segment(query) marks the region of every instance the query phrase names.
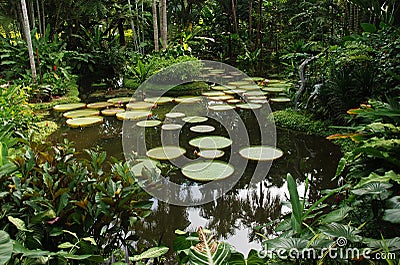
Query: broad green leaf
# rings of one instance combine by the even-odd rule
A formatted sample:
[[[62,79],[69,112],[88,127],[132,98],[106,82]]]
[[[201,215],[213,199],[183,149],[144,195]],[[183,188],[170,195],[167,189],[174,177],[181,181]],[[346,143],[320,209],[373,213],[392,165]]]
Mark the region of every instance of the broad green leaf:
[[[400,209],[386,209],[384,213],[383,220],[393,223],[399,224],[400,222]]]
[[[346,218],[348,214],[352,209],[351,207],[346,206],[339,209],[333,211],[324,216],[323,220],[322,218],[322,223],[328,224],[334,222],[339,222]]]
[[[24,221],[18,218],[15,218],[11,216],[8,216],[8,220],[13,224],[14,224],[19,231],[31,232],[34,230],[28,230],[25,225]]]
[[[82,240],[90,242],[91,244],[96,246],[97,244],[94,239],[95,238],[89,237],[84,237],[86,238],[82,238]]]
[[[226,264],[230,256],[230,247],[228,244],[221,242],[223,243],[216,243],[217,245],[216,249],[212,248],[209,244],[212,242],[208,242],[204,244],[208,247],[205,247],[203,252],[200,252],[197,248],[193,247],[190,249],[189,256],[189,261],[191,265],[217,265]]]
[[[75,245],[69,242],[65,242],[63,243],[59,245],[58,244],[58,248],[64,249],[65,248],[71,248],[75,247]]]
[[[13,244],[11,240],[9,234],[4,231],[0,230],[0,264],[5,264],[11,257],[13,250]]]
[[[336,237],[334,238],[342,237],[348,240],[354,242],[358,242],[362,240],[361,236],[357,235],[360,231],[360,230],[356,228],[349,225],[345,225],[337,223],[330,223],[330,224],[320,227],[321,232],[329,236]]]
[[[382,176],[377,174],[378,173],[373,172],[367,177],[361,179],[357,185],[353,188],[357,189],[366,184],[373,182],[388,182],[391,180],[397,182],[399,185],[400,183],[400,175],[395,173],[392,169],[391,171],[385,172],[386,173]]]
[[[375,198],[382,200],[387,199],[391,193],[387,190],[393,186],[392,184],[381,182],[371,182],[362,186],[361,187],[361,188],[350,191],[355,194],[360,196],[367,195],[371,195]]]
[[[306,248],[308,244],[308,241],[304,239],[298,238],[294,238],[292,237],[288,238],[282,237],[278,237],[280,238],[276,238],[269,240],[267,240],[263,242],[265,251],[266,250],[270,250],[281,249],[289,251],[289,250],[294,249],[300,250]]]
[[[371,33],[375,33],[376,31],[377,30],[375,25],[370,23],[361,23],[361,26],[365,33],[366,32]]]
[[[287,184],[290,196],[290,202],[292,206],[292,225],[294,228],[296,232],[300,233],[301,231],[301,226],[303,219],[302,220],[303,211],[297,189],[297,187],[296,183],[293,178],[289,173],[287,176]]]
[[[400,249],[400,237],[394,237],[396,238],[384,239],[385,240],[377,239],[365,239],[364,241],[368,246],[369,247],[376,249],[384,249],[388,248],[391,251],[395,251]]]
[[[131,258],[130,259],[130,260],[135,261],[139,261],[143,259],[146,259],[159,257],[165,254],[169,251],[169,248],[167,247],[154,247],[147,250],[139,255],[136,255]]]

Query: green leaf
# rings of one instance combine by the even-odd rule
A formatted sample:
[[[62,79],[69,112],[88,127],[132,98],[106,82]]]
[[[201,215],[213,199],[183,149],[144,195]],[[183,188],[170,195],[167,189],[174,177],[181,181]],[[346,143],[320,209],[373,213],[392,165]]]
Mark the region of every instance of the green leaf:
[[[343,171],[346,165],[347,161],[348,160],[344,157],[342,157],[339,161],[335,175],[335,178],[337,178]]]
[[[375,33],[376,31],[377,30],[375,25],[370,23],[361,23],[361,26],[365,33],[366,32],[371,33]]]
[[[136,255],[131,258],[130,259],[130,260],[135,261],[139,261],[143,259],[146,259],[159,257],[163,255],[169,251],[169,248],[167,247],[154,247],[147,250],[139,255]]]
[[[339,222],[346,218],[348,214],[352,209],[352,207],[346,206],[339,209],[333,211],[324,216],[323,220],[322,218],[322,223],[328,224],[334,222]]]
[[[393,186],[392,184],[380,182],[372,182],[362,186],[358,189],[352,190],[351,192],[355,194],[360,196],[367,195],[371,195],[375,198],[382,200],[384,200],[388,198],[390,194],[391,193],[387,190]]]
[[[226,264],[226,263],[230,256],[230,247],[228,244],[221,242],[223,243],[215,243],[218,244],[215,250],[215,252],[212,252],[213,248],[212,247],[211,249],[209,244],[212,242],[208,242],[204,244],[208,246],[209,247],[205,247],[203,251],[201,253],[197,248],[193,247],[191,248],[189,254],[189,261],[191,265],[217,265]]]
[[[384,213],[383,220],[393,223],[395,223],[399,224],[400,222],[400,209],[386,209]]]
[[[400,237],[397,237],[393,238],[381,240],[379,239],[364,239],[365,243],[367,243],[368,247],[375,249],[388,249],[391,251],[395,251],[400,249]]]
[[[385,172],[386,173],[382,176],[378,175],[377,173],[373,172],[367,177],[361,179],[359,182],[354,188],[357,189],[366,184],[373,182],[388,182],[391,180],[397,182],[399,185],[400,183],[400,175],[395,173],[392,169],[391,171]]]
[[[337,223],[331,223],[327,225],[320,227],[321,232],[329,236],[336,237],[342,237],[353,242],[358,242],[362,239],[361,237],[357,235],[360,231],[360,230],[356,228],[349,225],[345,225]]]
[[[4,231],[0,230],[0,264],[5,264],[11,257],[13,250],[13,245],[9,235]]]
[[[65,248],[71,248],[75,247],[75,245],[69,242],[65,242],[63,243],[59,245],[58,244],[58,248],[64,249]]]
[[[84,237],[86,238],[82,238],[82,240],[90,242],[92,245],[96,246],[97,244],[94,239],[95,238],[89,237]]]
[[[24,221],[18,218],[15,218],[11,216],[8,216],[8,220],[13,224],[14,224],[19,231],[31,232],[34,230],[28,230],[25,225]]]
[[[291,221],[292,219],[292,225],[297,233],[301,233],[301,228],[303,211],[301,202],[298,194],[297,187],[296,183],[293,178],[289,173],[287,176],[287,183],[290,196],[290,202],[292,206],[292,216]]]

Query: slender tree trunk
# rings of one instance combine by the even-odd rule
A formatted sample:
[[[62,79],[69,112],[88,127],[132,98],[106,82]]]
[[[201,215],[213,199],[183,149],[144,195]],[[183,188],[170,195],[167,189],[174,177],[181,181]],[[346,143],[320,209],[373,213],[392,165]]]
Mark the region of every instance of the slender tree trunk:
[[[162,4],[162,37],[163,35],[162,43],[163,49],[166,50],[167,48],[167,43],[168,45],[167,39],[168,35],[168,31],[167,24],[168,26],[167,13],[167,1],[165,0],[161,0]]]
[[[259,47],[261,43],[261,24],[262,8],[262,0],[259,0],[258,11],[258,20],[257,25],[256,42],[256,48],[260,48]]]
[[[28,46],[28,50],[30,65],[32,74],[32,78],[36,84],[37,79],[36,74],[35,58],[34,57],[32,43],[29,24],[28,13],[26,4],[25,0],[21,0],[21,5],[23,17],[23,26],[27,44]]]
[[[40,11],[40,7],[39,0],[36,0],[36,5],[38,20],[38,30],[40,34],[43,34],[42,29],[42,24]]]
[[[145,31],[143,29],[143,22],[145,21],[144,18],[144,1],[141,1],[141,14],[142,28],[141,33],[142,31],[142,39],[144,42],[145,38]],[[141,53],[144,53],[143,46],[141,49]]]
[[[249,0],[249,33],[248,33],[250,41],[251,41],[252,29],[252,12],[253,4],[253,0]]]
[[[43,21],[42,25],[43,27],[42,31],[44,35],[46,32],[46,28],[45,13],[44,4],[44,0],[41,1],[42,11],[42,23]]]
[[[119,41],[121,46],[125,46],[126,44],[124,30],[124,19],[122,18],[120,18],[118,22]]]
[[[234,24],[235,32],[237,35],[238,31],[238,26],[236,12],[235,4],[235,0],[231,0],[233,19],[234,19]]]
[[[35,13],[33,0],[30,0],[29,3],[29,11],[31,22],[31,28],[34,29],[36,27],[35,22]]]
[[[133,20],[133,14],[131,6],[131,2],[132,1],[128,0],[128,7],[130,14],[130,22],[132,31],[134,46],[135,46],[135,50],[138,51],[139,47],[135,26]]]
[[[159,50],[159,44],[158,27],[158,23],[157,8],[157,4],[156,0],[153,0],[152,3],[152,9],[153,23],[153,27],[154,45],[154,49],[157,53]]]

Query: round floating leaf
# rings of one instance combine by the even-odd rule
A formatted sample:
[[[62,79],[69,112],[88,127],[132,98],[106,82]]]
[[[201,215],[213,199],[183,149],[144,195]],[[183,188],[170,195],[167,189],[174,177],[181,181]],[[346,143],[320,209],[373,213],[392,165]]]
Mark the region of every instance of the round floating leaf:
[[[207,121],[208,119],[207,117],[199,116],[190,116],[186,117],[182,119],[184,122],[191,123],[201,123]]]
[[[268,99],[264,96],[250,96],[246,98],[249,100],[266,100]]]
[[[215,129],[216,128],[210,125],[198,125],[196,126],[190,127],[190,130],[194,132],[201,133],[206,133],[213,132]]]
[[[240,94],[239,95],[246,92],[248,90],[240,89],[233,89],[229,90],[224,90],[223,92],[230,95],[236,94]]]
[[[151,97],[144,99],[145,102],[161,104],[165,104],[173,101],[174,99],[170,97]]]
[[[227,90],[227,87],[218,85],[216,86],[212,86],[211,89],[218,91],[222,91]]]
[[[236,87],[249,85],[250,83],[250,81],[232,81],[234,82],[229,82],[228,85],[234,86]]]
[[[284,97],[279,97],[275,98],[271,98],[270,101],[272,102],[281,103],[290,102],[290,98]]]
[[[124,104],[130,102],[135,102],[136,100],[135,98],[131,97],[120,97],[116,98],[112,98],[107,100],[107,102],[115,105],[116,104]]]
[[[161,121],[157,120],[143,120],[145,121],[140,121],[136,123],[137,126],[142,127],[155,127],[161,124]]]
[[[226,101],[228,102],[226,103],[233,104],[237,104],[241,102],[241,100],[237,99],[231,99]]]
[[[232,79],[235,77],[231,75],[224,75],[220,78],[227,79]]]
[[[224,152],[220,150],[202,150],[196,154],[198,155],[198,156],[203,158],[210,159],[214,159],[222,157],[224,154]]]
[[[87,108],[92,109],[102,109],[113,106],[113,104],[108,102],[94,102],[96,103],[91,103],[87,105]]]
[[[228,163],[217,161],[204,161],[202,162],[198,162],[190,163],[186,165],[182,168],[182,174],[186,176],[187,178],[198,181],[206,181],[219,180],[224,179],[230,176],[234,173],[234,167]]]
[[[292,84],[290,83],[270,83],[269,82],[268,87],[281,87],[288,88],[292,86]]]
[[[175,119],[176,118],[182,118],[186,116],[184,113],[178,112],[168,112],[170,113],[166,113],[165,116],[167,118]]]
[[[102,123],[104,118],[95,116],[93,117],[85,117],[69,119],[66,122],[68,126],[73,128],[86,127]]]
[[[247,147],[240,150],[239,153],[242,157],[250,160],[263,161],[268,161],[273,160],[279,158],[283,155],[283,152],[280,150],[270,146],[250,146],[252,147]]]
[[[231,99],[235,98],[234,97],[230,95],[226,95],[222,96],[218,96],[208,97],[209,100],[214,101],[223,101]]]
[[[225,70],[223,69],[213,69],[209,70],[209,73],[217,74],[221,74],[225,72]]]
[[[268,82],[267,81],[268,85],[275,84],[281,84],[285,82],[286,81],[275,79],[268,79],[267,78]]]
[[[221,91],[211,91],[209,92],[203,92],[202,95],[205,96],[209,97],[220,96],[225,96],[225,93]]]
[[[239,86],[240,89],[249,90],[259,90],[261,87],[257,85],[242,85],[244,86]]]
[[[69,111],[86,107],[86,104],[84,103],[73,103],[71,104],[65,104],[55,105],[53,108],[53,110],[62,112],[67,111]]]
[[[126,110],[122,108],[108,108],[110,109],[105,109],[101,111],[102,115],[107,116],[114,116],[118,113],[124,112]]]
[[[97,110],[89,109],[80,109],[82,110],[77,110],[65,112],[63,115],[66,118],[76,118],[81,117],[96,116],[100,114],[101,113]]]
[[[209,106],[209,109],[215,111],[226,111],[235,109],[235,106],[222,104],[223,105],[215,105]]]
[[[152,103],[140,101],[141,102],[137,102],[129,103],[126,105],[126,109],[129,110],[145,110],[145,109],[149,110],[154,107],[154,103]]]
[[[250,91],[248,93],[247,91],[244,95],[247,97],[254,96],[263,96],[269,93],[261,91]]]
[[[250,77],[246,78],[243,78],[244,81],[249,81],[260,82],[264,80],[266,78],[260,77]]]
[[[147,156],[153,159],[160,160],[169,160],[177,158],[185,154],[186,150],[183,148],[175,146],[164,146],[160,147],[154,148],[146,152]]]
[[[237,104],[236,107],[243,109],[258,109],[262,108],[262,105],[261,104],[249,103],[244,103],[242,104]]]
[[[270,102],[266,99],[252,99],[248,101],[251,103],[258,104],[266,104]]]
[[[283,87],[266,87],[261,90],[272,93],[278,93],[283,92],[287,89]]]
[[[178,124],[163,124],[161,128],[163,129],[161,130],[180,130],[182,127],[182,125]]]
[[[159,162],[154,160],[148,159],[143,159],[143,161],[131,167],[131,171],[135,177],[139,177],[142,176],[142,172],[143,168],[145,168],[149,170],[155,169],[158,173],[161,173],[161,170],[156,166],[160,163]]]
[[[201,102],[202,98],[203,97],[197,96],[182,96],[177,98],[176,98],[173,100],[177,103],[196,103]]]
[[[231,145],[232,144],[232,140],[228,138],[220,136],[203,136],[205,137],[201,137],[190,140],[189,143],[192,146],[197,147],[200,149],[222,149],[227,147]]]
[[[138,120],[147,118],[150,114],[151,116],[151,112],[145,111],[140,111],[136,110],[138,111],[127,111],[119,113],[116,114],[116,117],[120,120]]]

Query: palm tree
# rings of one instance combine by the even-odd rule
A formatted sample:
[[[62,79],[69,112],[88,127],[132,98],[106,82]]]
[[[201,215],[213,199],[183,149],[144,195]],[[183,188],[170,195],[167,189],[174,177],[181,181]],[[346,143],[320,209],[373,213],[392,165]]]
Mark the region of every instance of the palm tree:
[[[153,28],[154,44],[154,48],[157,53],[159,51],[159,47],[158,24],[157,7],[157,0],[153,0],[152,3],[152,8],[153,24]]]
[[[168,31],[167,26],[168,22],[167,17],[167,4],[166,0],[161,0],[161,29],[162,45],[164,50],[167,49],[167,41]]]

